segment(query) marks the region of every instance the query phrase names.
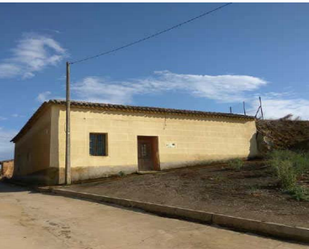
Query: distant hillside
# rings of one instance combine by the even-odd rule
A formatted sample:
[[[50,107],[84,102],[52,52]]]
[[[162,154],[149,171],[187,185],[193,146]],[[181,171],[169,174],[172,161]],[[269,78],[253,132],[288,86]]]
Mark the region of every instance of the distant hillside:
[[[258,132],[258,147],[261,152],[265,152],[265,150],[274,149],[288,149],[292,148],[303,149],[309,149],[308,145],[309,143],[309,121],[291,120],[280,119],[278,120],[257,120],[256,124]]]

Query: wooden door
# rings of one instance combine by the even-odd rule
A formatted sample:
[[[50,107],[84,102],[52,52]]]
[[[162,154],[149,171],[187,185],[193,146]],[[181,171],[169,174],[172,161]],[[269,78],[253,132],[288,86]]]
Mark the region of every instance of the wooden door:
[[[157,170],[158,168],[158,162],[157,158],[158,154],[157,137],[138,136],[138,165],[139,171],[148,171]]]

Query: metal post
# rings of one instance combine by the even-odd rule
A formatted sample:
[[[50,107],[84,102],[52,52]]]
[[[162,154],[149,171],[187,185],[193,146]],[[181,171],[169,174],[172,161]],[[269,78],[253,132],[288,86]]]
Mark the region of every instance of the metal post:
[[[259,97],[260,106],[261,112],[261,118],[264,119],[264,117],[262,105],[261,97]]]
[[[245,101],[243,101],[243,107],[244,115],[246,115]]]
[[[71,169],[70,150],[70,63],[68,62],[66,62],[66,145],[65,164],[65,183],[66,185],[70,185],[71,183]]]

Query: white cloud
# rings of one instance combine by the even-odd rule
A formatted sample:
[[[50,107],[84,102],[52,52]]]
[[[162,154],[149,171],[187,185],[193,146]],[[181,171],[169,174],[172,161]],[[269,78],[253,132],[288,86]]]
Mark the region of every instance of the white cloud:
[[[12,78],[16,76],[20,75],[22,70],[21,69],[18,65],[7,63],[4,63],[0,64],[0,78]]]
[[[221,102],[230,102],[241,101],[245,99],[244,94],[255,90],[268,83],[264,80],[256,77],[245,75],[219,75],[215,76],[207,75],[178,74],[167,71],[155,72],[159,76],[157,81],[154,82],[154,85],[161,85],[161,89],[174,90],[183,90],[188,91],[192,94],[198,97],[204,97],[215,100]]]
[[[57,41],[49,37],[32,33],[28,33],[23,35],[21,39],[17,42],[17,46],[11,50],[12,52],[12,56],[4,60],[0,65],[0,78],[11,78],[20,77],[24,79],[30,78],[35,76],[35,73],[40,71],[49,66],[55,66],[62,60],[66,57],[66,52]]]
[[[84,100],[88,101],[99,102],[114,103],[121,104],[130,103],[133,95],[138,94],[139,90],[138,89],[138,85],[133,83],[132,84],[124,82],[116,83],[118,82],[113,82],[106,80],[102,78],[94,77],[88,77],[77,83],[72,86],[72,91],[74,91],[78,97]],[[146,89],[143,90],[147,91]]]
[[[14,155],[14,144],[9,141],[15,136],[17,132],[16,131],[4,129],[3,127],[0,127],[0,160],[12,159]]]
[[[304,99],[300,98],[293,98],[293,95],[290,96],[288,93],[267,93],[262,96],[262,102],[264,117],[268,119],[274,119],[281,118],[289,114],[292,114],[294,118],[298,117],[298,116],[305,120],[309,120],[309,100]],[[258,99],[251,102],[251,108],[249,109],[249,113],[254,116],[256,112],[259,105]]]
[[[15,118],[21,118],[26,116],[22,115],[16,113],[11,115],[11,116]]]
[[[46,91],[41,93],[37,96],[36,100],[40,102],[44,102],[48,100],[48,96],[52,95],[51,94],[51,93],[50,91]]]
[[[61,31],[54,29],[44,29],[42,30],[47,31],[59,34],[61,33]]]
[[[212,99],[221,102],[230,102],[241,101],[245,98],[244,93],[253,91],[268,83],[260,78],[244,75],[220,75],[216,76],[204,75],[178,74],[167,71],[156,71],[153,76],[127,81],[121,81],[119,82],[97,77],[87,77],[73,85],[72,89],[80,99],[91,101],[115,103],[130,103],[135,95],[143,94],[160,93],[175,91],[185,91],[194,96]]]
[[[8,118],[1,116],[0,116],[0,121],[8,120],[6,119]]]
[[[219,75],[215,76],[207,75],[178,74],[167,71],[157,71],[152,76],[126,81],[114,81],[109,79],[97,77],[87,77],[79,82],[73,84],[72,89],[78,99],[87,101],[113,103],[128,104],[132,102],[135,96],[149,94],[166,94],[175,91],[181,91],[196,97],[214,100],[219,103],[236,103],[239,107],[236,111],[242,110],[242,101],[246,101],[248,114],[255,115],[259,105],[258,100],[258,96],[262,96],[265,118],[280,118],[290,113],[303,119],[309,119],[309,100],[298,98],[296,94],[292,92],[270,92],[258,95],[256,92],[269,83],[261,78],[245,75]],[[226,109],[228,111],[229,104]]]

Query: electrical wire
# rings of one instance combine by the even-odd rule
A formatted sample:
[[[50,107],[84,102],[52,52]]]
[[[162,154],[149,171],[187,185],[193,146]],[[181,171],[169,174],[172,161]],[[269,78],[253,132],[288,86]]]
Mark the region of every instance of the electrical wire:
[[[107,51],[91,56],[78,60],[68,63],[70,64],[75,64],[100,57],[126,48],[142,42],[155,37],[172,30],[177,28],[181,26],[189,23],[195,20],[203,17],[221,9],[227,6],[233,4],[231,3],[227,3],[209,11],[199,15],[195,17],[180,23],[171,27],[158,32],[151,35],[135,41],[119,47],[111,50]]]

